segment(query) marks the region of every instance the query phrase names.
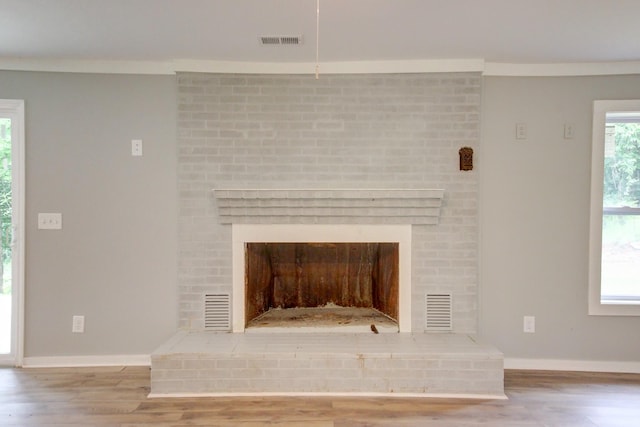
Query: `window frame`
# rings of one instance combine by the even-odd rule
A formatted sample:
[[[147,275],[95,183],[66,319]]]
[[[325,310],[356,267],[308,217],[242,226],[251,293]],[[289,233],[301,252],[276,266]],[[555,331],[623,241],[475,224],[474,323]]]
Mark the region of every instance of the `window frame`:
[[[640,112],[640,100],[596,100],[593,105],[592,154],[591,183],[590,227],[589,244],[589,285],[588,296],[589,302],[588,307],[589,315],[632,316],[640,316],[640,299],[631,302],[622,300],[603,302],[601,288],[602,244],[603,200],[604,178],[604,153],[606,118],[607,113]]]

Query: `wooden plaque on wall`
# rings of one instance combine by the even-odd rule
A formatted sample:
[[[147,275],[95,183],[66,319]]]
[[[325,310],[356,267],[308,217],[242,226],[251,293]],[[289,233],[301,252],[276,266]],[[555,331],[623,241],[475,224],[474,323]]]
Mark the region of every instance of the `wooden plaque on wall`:
[[[473,170],[473,149],[470,147],[462,147],[459,151],[459,164],[460,170],[465,171],[469,171]]]

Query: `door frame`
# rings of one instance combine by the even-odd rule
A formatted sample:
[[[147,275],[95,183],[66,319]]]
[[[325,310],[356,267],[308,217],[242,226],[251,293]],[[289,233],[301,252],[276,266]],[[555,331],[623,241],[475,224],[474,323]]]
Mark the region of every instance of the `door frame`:
[[[12,329],[11,333],[12,349],[8,359],[0,358],[0,364],[10,364],[22,367],[24,355],[24,339],[25,297],[24,293],[25,271],[25,154],[25,105],[24,100],[6,99],[0,99],[0,115],[11,118],[12,141]]]

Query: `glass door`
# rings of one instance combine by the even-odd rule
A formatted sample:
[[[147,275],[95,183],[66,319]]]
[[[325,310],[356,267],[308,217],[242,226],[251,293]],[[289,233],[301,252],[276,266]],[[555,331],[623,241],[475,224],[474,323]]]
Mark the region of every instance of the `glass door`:
[[[22,262],[24,258],[22,216],[24,200],[23,189],[24,177],[23,173],[24,121],[24,101],[8,100],[0,100],[0,364],[21,365],[22,359],[22,347],[23,277]]]

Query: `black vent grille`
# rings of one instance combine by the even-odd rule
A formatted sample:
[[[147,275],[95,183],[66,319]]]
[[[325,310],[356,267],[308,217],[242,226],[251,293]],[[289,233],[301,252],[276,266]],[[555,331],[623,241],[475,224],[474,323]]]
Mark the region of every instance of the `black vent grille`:
[[[303,44],[303,37],[300,35],[293,36],[260,36],[259,38],[260,44],[265,46],[292,45],[294,46]]]

